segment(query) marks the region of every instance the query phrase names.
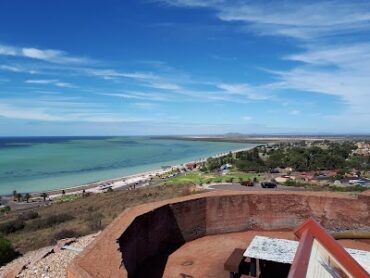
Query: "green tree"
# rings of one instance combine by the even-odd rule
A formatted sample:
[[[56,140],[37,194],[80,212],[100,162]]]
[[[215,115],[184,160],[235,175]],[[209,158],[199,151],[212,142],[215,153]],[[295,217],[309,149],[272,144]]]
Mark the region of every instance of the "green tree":
[[[31,195],[28,193],[26,193],[24,197],[27,203],[28,203],[30,198],[31,198]]]
[[[22,194],[21,193],[17,193],[16,196],[17,201],[20,202],[22,198]]]
[[[45,203],[47,196],[48,198],[48,194],[45,192],[44,192],[39,195],[43,198],[43,199]]]

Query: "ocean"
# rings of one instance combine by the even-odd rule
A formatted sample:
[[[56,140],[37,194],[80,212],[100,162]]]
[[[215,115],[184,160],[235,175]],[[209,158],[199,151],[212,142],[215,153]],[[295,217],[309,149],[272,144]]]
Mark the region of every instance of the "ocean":
[[[14,189],[18,192],[37,192],[76,186],[88,183],[141,173],[147,171],[159,169],[163,166],[174,165],[215,155],[224,152],[245,148],[253,148],[255,144],[223,142],[214,142],[162,139],[143,137],[18,137],[16,138],[0,138],[0,194],[10,194]]]

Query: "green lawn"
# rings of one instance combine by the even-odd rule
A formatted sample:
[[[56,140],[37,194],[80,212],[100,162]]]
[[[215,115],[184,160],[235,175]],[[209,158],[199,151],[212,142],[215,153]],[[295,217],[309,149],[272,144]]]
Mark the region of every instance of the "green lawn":
[[[70,194],[72,195],[68,195],[62,196],[60,197],[55,200],[56,203],[60,202],[60,203],[64,202],[68,202],[76,200],[82,198],[82,196],[78,194]]]
[[[258,179],[257,175],[253,174],[238,172],[232,172],[226,175],[222,176],[216,174],[208,173],[196,172],[192,172],[185,175],[175,177],[168,180],[162,184],[173,185],[196,184],[215,183],[226,182],[230,182],[232,181],[237,182],[251,180],[256,177]]]

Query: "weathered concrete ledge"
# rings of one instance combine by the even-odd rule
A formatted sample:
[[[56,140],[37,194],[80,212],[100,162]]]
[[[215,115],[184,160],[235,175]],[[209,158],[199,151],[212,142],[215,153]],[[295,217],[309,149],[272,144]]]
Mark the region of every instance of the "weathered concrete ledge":
[[[127,209],[112,222],[81,254],[77,256],[68,268],[68,278],[98,277],[144,277],[150,273],[152,277],[160,277],[163,272],[168,256],[186,242],[208,235],[257,229],[270,230],[292,229],[305,221],[311,215],[325,227],[331,230],[362,229],[370,229],[370,197],[368,193],[353,197],[345,194],[321,192],[244,192],[216,191],[147,204]]]

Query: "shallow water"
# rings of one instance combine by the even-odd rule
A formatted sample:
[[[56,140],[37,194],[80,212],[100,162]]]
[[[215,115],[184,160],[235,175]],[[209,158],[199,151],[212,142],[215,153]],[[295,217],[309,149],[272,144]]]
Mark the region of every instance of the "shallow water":
[[[208,157],[223,152],[245,148],[253,148],[253,144],[239,143],[194,141],[159,139],[143,137],[27,137],[22,138],[0,138],[0,194],[9,194],[14,190],[21,192],[28,192],[41,191],[75,186],[92,182],[124,176],[157,169],[163,166],[180,164],[189,161]]]

